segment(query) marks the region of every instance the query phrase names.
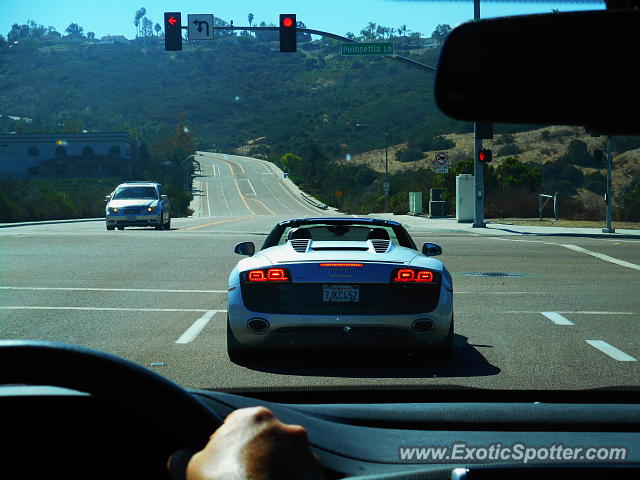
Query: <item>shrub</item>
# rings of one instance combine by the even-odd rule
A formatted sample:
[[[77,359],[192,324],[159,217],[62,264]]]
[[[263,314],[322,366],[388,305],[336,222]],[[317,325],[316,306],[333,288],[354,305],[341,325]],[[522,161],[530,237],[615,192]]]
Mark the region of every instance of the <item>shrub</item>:
[[[512,135],[507,133],[502,135],[497,139],[493,142],[497,145],[501,145],[504,144],[506,145],[515,143],[515,137]]]
[[[584,188],[585,188],[597,194],[602,195],[606,192],[606,176],[599,172],[592,172],[585,175],[584,180]]]
[[[505,145],[498,150],[497,154],[500,156],[516,155],[522,153],[522,150],[515,144],[511,143]]]
[[[549,130],[545,130],[547,129],[541,131],[541,138],[546,141],[547,140],[550,138],[550,134]]]
[[[417,148],[406,148],[396,152],[396,160],[402,162],[410,162],[418,160],[422,158],[423,156],[421,149]]]

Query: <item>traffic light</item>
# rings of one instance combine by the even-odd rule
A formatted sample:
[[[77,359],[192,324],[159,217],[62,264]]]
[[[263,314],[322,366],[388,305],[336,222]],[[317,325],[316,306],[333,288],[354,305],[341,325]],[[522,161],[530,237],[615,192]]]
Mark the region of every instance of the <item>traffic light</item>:
[[[181,12],[164,12],[165,51],[177,51],[182,50],[182,39],[181,16]]]
[[[280,40],[280,52],[297,52],[296,23],[296,14],[280,14],[279,32]]]
[[[492,158],[492,151],[489,149],[481,149],[478,153],[478,158],[479,162],[483,163],[487,163],[491,162]]]

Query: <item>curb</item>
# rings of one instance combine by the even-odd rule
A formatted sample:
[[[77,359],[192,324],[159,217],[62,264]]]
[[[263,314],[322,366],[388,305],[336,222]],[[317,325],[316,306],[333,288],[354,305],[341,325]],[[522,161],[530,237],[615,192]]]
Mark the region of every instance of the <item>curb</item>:
[[[106,219],[103,217],[101,218],[79,219],[66,219],[46,221],[23,222],[17,223],[8,223],[0,224],[0,228],[7,228],[23,226],[38,225],[69,223],[91,222],[98,221],[103,221]]]

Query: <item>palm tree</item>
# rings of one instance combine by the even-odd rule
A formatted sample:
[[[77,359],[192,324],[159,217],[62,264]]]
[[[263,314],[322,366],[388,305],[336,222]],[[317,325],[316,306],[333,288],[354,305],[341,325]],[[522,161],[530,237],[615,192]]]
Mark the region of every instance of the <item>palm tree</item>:
[[[248,15],[248,19],[250,27],[252,26],[252,22],[254,18],[254,14],[253,13],[249,13]]]
[[[370,21],[366,27],[366,28],[369,33],[369,39],[372,40],[375,38],[374,32],[375,32],[377,25],[376,23],[371,22]]]
[[[142,16],[139,9],[138,11],[136,11],[134,19],[134,24],[136,28],[136,37],[138,37],[139,33],[139,28],[141,16]]]
[[[402,34],[404,36],[406,36],[407,29],[407,25],[405,23],[398,28],[398,32]]]

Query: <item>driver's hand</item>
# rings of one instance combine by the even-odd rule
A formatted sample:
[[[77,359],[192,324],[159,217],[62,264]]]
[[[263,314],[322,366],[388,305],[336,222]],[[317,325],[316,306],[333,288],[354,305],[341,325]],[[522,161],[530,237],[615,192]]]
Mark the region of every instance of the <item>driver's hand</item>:
[[[187,480],[260,480],[289,479],[320,480],[324,478],[319,460],[309,449],[306,431],[302,426],[285,424],[276,419],[271,411],[264,407],[251,407],[237,410],[228,415],[222,426],[213,433],[204,449],[194,455],[188,463],[186,476]]]

